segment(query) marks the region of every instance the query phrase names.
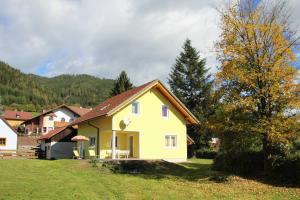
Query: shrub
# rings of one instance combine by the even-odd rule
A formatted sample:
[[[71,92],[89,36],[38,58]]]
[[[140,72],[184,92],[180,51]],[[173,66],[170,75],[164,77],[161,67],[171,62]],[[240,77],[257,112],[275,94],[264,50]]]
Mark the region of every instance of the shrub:
[[[228,152],[226,153],[220,153],[215,157],[214,162],[213,168],[217,170],[225,171],[241,175],[253,175],[259,173],[263,171],[263,154],[260,152]]]
[[[216,151],[209,149],[200,149],[195,152],[195,157],[198,158],[213,159],[216,157],[217,153]]]
[[[300,153],[296,154],[292,154],[285,157],[279,157],[278,159],[274,160],[272,164],[272,168],[269,174],[268,178],[273,180],[286,182],[294,184],[300,184]]]
[[[239,175],[247,176],[260,175],[263,173],[263,152],[242,152],[238,153],[228,152],[226,153],[220,153],[215,157],[214,162],[213,169],[233,173]],[[300,153],[296,154],[292,154],[287,156],[281,156],[273,160],[272,164],[267,177],[266,178],[273,181],[278,182],[296,184],[300,184]]]

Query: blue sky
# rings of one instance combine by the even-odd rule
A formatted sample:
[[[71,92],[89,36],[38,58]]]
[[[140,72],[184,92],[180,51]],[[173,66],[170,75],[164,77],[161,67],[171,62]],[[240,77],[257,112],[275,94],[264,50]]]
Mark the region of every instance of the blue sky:
[[[224,5],[224,0],[189,0],[185,1],[177,0],[154,0],[150,1],[144,0],[114,0],[110,1],[90,0],[54,0],[48,1],[30,0],[26,1],[20,0],[2,0],[0,10],[0,59],[27,73],[33,73],[46,76],[53,76],[65,73],[74,74],[84,73],[107,78],[115,78],[121,70],[126,70],[134,83],[137,85],[150,80],[158,78],[165,82],[184,41],[187,37],[191,39],[194,46],[201,52],[201,56],[207,58],[207,65],[214,74],[218,65],[214,49],[214,44],[220,33],[219,26],[219,16],[216,9]],[[292,9],[292,19],[296,27],[300,27],[300,0],[295,0],[288,1]]]

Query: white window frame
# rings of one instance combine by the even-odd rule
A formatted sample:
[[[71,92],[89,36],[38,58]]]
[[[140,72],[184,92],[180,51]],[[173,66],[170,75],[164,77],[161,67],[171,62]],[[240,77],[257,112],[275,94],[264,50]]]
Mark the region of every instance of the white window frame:
[[[176,134],[166,134],[164,138],[165,142],[164,140],[164,144],[165,148],[172,149],[174,149],[178,147],[178,138]],[[172,145],[172,139],[170,138],[175,137],[175,146]],[[166,145],[166,140],[168,136],[169,140],[169,146]]]
[[[162,117],[167,119],[168,117],[169,119],[169,106],[164,104],[164,105],[161,106],[161,115]],[[164,116],[163,113],[163,108],[166,107],[167,109],[167,116]]]
[[[140,102],[136,101],[134,101],[131,105],[131,111],[133,115],[139,115],[140,113]],[[137,113],[134,113],[133,110],[133,105],[136,104],[137,106]]]

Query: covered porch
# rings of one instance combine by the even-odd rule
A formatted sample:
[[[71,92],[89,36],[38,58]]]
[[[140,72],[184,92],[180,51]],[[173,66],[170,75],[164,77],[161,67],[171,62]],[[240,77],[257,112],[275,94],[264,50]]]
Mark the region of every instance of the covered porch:
[[[94,151],[99,159],[123,159],[136,160],[140,158],[140,133],[136,131],[119,131],[113,130],[110,132],[100,132],[99,137],[95,136],[90,136],[92,135],[87,136],[89,139],[89,141],[84,142],[84,157],[87,158],[91,157],[90,152],[91,150]]]

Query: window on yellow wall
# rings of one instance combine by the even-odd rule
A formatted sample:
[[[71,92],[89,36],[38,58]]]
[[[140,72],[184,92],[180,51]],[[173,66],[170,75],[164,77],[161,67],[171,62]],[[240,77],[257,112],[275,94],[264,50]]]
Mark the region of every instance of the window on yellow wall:
[[[139,102],[133,102],[132,105],[132,113],[135,114],[139,114],[140,112],[140,106]]]
[[[6,138],[0,138],[0,146],[6,146]]]
[[[169,111],[168,106],[164,105],[162,105],[162,116],[166,118],[170,117],[169,116]]]
[[[169,148],[173,148],[177,147],[177,136],[175,135],[166,135],[165,138],[165,146]]]

